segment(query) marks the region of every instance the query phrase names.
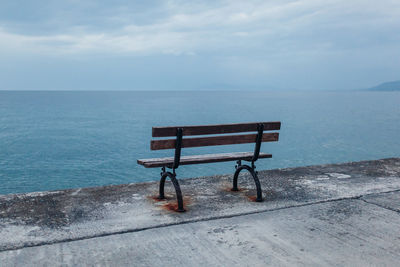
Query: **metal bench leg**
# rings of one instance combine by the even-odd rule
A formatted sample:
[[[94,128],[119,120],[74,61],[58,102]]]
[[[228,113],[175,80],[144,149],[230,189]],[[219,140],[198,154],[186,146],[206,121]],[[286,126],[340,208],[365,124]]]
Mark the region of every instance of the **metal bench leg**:
[[[180,186],[177,179],[176,180],[176,175],[174,171],[174,173],[168,172],[165,171],[165,168],[162,169],[162,170],[159,191],[159,199],[165,199],[164,188],[166,178],[169,177],[175,189],[177,198],[178,206],[178,207],[177,211],[182,212],[186,211],[185,210],[183,206],[183,200],[181,191]]]
[[[257,194],[256,202],[263,202],[262,195],[261,185],[257,175],[257,171],[255,171],[255,167],[253,163],[252,166],[245,165],[241,165],[241,161],[238,161],[236,166],[236,170],[233,179],[233,186],[232,191],[237,191],[239,190],[237,184],[238,177],[240,172],[244,169],[248,170],[251,174],[254,180],[256,186]]]

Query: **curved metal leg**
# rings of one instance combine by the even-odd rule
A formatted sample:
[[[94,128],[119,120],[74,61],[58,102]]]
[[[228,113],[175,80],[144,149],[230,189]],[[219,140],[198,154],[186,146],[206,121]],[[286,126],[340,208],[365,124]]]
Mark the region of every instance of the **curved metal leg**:
[[[233,182],[233,186],[232,191],[239,191],[237,184],[238,176],[240,172],[243,168],[241,168],[242,166],[238,167],[237,166],[235,173],[234,172]]]
[[[163,173],[165,174],[162,174],[162,176],[160,180],[159,189],[159,194],[158,199],[165,199],[164,188],[166,177],[168,176],[167,173]]]
[[[244,169],[248,170],[251,174],[253,178],[256,185],[257,195],[256,202],[263,202],[262,195],[261,185],[258,178],[257,173],[253,168],[247,165],[241,165],[239,166],[238,166],[235,172],[233,179],[233,186],[232,191],[237,191],[239,190],[237,184],[238,177],[240,172]]]
[[[175,189],[177,198],[178,206],[178,207],[177,211],[182,212],[186,211],[185,210],[183,207],[183,200],[181,191],[180,186],[177,179],[176,180],[176,175],[170,172],[163,172],[162,175],[160,182],[159,193],[159,199],[165,199],[164,188],[166,178],[169,177]]]

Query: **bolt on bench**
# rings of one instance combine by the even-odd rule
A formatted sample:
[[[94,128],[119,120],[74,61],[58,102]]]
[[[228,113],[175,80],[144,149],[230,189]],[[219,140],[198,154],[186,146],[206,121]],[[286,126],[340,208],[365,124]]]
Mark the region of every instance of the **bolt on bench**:
[[[197,164],[230,161],[237,161],[235,173],[233,179],[233,186],[232,191],[238,191],[237,182],[238,176],[241,170],[245,169],[249,171],[254,179],[257,191],[257,202],[262,202],[262,192],[255,165],[258,158],[271,158],[272,154],[262,153],[260,151],[262,141],[263,142],[279,141],[279,133],[275,132],[269,133],[263,131],[280,130],[281,122],[260,122],[258,123],[247,123],[193,126],[184,126],[152,127],[152,137],[170,137],[174,135],[175,139],[151,140],[151,150],[171,149],[175,149],[175,156],[173,157],[142,159],[137,160],[137,162],[147,168],[162,167],[161,177],[159,191],[159,199],[165,199],[164,188],[166,178],[169,177],[175,189],[178,203],[178,211],[185,211],[183,206],[182,193],[177,179],[175,170],[181,165]],[[245,143],[255,143],[255,147],[254,152],[242,152],[185,156],[181,156],[181,148],[224,145],[241,144]],[[217,135],[219,136],[184,138],[182,136],[195,136],[198,135]],[[245,132],[258,132],[255,134],[244,134],[230,135],[233,133],[242,133]],[[251,165],[242,164],[242,160],[251,162]],[[172,172],[166,171],[166,168],[172,169]]]

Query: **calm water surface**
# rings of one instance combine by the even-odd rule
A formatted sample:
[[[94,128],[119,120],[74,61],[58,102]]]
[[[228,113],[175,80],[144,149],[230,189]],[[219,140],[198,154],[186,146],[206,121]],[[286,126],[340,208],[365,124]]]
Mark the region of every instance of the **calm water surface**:
[[[258,170],[267,169],[383,158],[400,156],[400,92],[216,92],[19,92],[1,91],[0,96],[0,194],[27,192],[159,180],[159,169],[146,169],[135,162],[139,158],[173,156],[173,150],[150,151],[151,126],[231,123],[255,121],[282,121],[280,141],[276,143],[263,143],[261,151],[273,153],[273,159],[262,159],[257,162]],[[178,177],[191,177],[216,174],[233,173],[234,162],[186,166],[178,168]],[[184,149],[182,155],[236,151],[253,151],[253,145],[237,145]]]

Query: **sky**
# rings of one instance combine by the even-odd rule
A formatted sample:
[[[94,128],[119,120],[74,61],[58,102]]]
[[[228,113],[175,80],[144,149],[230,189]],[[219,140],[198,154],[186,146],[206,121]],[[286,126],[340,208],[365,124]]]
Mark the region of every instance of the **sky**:
[[[337,90],[359,89],[373,86],[386,81],[400,80],[400,0],[370,1],[366,0],[242,1],[145,1],[39,0],[0,0],[0,90]]]

